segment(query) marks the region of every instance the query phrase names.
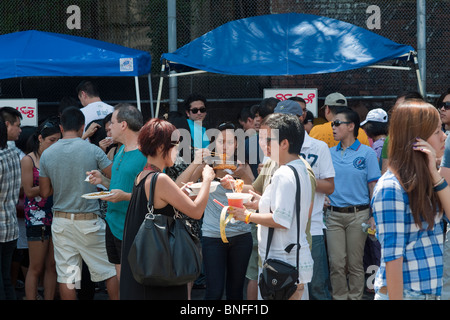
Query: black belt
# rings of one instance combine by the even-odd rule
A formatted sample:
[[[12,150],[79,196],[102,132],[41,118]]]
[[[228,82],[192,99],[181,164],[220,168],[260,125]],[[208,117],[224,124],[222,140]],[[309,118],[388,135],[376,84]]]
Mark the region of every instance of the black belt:
[[[335,211],[343,213],[352,213],[368,209],[370,207],[369,204],[365,204],[367,205],[352,206],[346,207],[338,207],[332,206],[330,207],[332,211]]]

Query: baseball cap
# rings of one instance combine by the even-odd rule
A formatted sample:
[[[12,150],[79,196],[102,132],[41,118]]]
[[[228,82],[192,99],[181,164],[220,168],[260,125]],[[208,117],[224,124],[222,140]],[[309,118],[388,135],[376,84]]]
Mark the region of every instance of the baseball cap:
[[[274,110],[274,113],[290,114],[293,115],[302,116],[303,112],[303,111],[299,103],[289,99],[284,101],[280,101],[276,106]]]
[[[343,94],[336,92],[328,95],[325,99],[324,105],[333,106],[348,106],[347,104],[347,100]]]
[[[388,115],[386,111],[380,108],[375,109],[371,110],[370,110],[367,115],[365,120],[359,124],[362,126],[368,122],[369,121],[379,122],[384,123],[388,122]]]

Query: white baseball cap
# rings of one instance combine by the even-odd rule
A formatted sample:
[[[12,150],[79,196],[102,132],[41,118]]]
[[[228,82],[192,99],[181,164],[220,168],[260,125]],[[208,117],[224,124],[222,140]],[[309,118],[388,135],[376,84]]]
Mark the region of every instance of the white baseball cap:
[[[387,123],[388,121],[388,115],[386,111],[380,108],[375,109],[371,110],[370,110],[367,115],[365,120],[359,124],[362,126],[368,122],[369,121],[379,122],[383,123]]]

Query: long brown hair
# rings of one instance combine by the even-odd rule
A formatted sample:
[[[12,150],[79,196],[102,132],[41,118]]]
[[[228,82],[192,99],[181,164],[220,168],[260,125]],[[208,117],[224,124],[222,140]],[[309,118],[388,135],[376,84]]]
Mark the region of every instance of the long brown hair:
[[[427,140],[435,131],[439,123],[439,113],[435,107],[430,104],[420,100],[408,100],[395,108],[391,115],[389,131],[388,160],[388,165],[390,169],[395,175],[408,195],[410,208],[416,225],[420,228],[422,227],[422,221],[426,221],[429,229],[433,228],[436,215],[437,209],[441,210],[441,204],[436,194],[433,190],[433,182],[428,168],[427,155],[419,151],[414,151],[413,146],[417,137]]]

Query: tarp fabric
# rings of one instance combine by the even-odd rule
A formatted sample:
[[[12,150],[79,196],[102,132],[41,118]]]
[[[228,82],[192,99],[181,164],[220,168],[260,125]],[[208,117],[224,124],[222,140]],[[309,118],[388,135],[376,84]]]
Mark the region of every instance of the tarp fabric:
[[[0,35],[0,79],[20,77],[45,76],[136,76],[149,74],[151,69],[151,55],[147,52],[138,50],[98,40],[63,34],[29,30]]]
[[[396,43],[369,30],[344,22],[326,17],[307,14],[289,13],[265,15],[247,18],[229,22],[213,30],[194,40],[172,53],[163,53],[162,58],[174,63],[209,72],[230,75],[249,75],[262,76],[295,75],[329,73],[344,71],[370,66],[384,61],[402,58],[415,50],[411,46]]]

